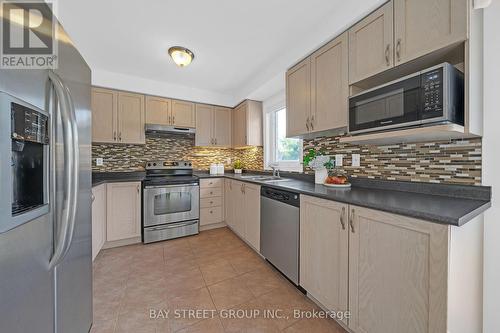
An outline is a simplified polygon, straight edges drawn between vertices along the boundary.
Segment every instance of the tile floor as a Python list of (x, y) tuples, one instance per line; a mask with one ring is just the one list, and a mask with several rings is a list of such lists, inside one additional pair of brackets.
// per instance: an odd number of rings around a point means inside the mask
[[(344, 333), (343, 329), (332, 320), (295, 318), (293, 310), (320, 310), (317, 306), (296, 289), (226, 227), (202, 232), (195, 236), (147, 245), (135, 245), (101, 251), (94, 264), (94, 325), (90, 333), (132, 332), (139, 333), (202, 332), (321, 332)], [(281, 317), (272, 319), (263, 317), (266, 310), (281, 310), (274, 313)]]

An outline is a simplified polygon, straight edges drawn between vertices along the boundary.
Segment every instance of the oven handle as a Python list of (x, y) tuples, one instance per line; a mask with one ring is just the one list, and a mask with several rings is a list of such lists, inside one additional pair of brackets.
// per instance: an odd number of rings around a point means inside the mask
[(148, 186), (143, 187), (146, 189), (151, 189), (166, 188), (186, 187), (188, 186), (193, 187), (199, 186), (199, 184), (197, 183), (189, 183), (187, 184), (166, 185)]
[(196, 221), (192, 221), (183, 223), (175, 223), (170, 225), (158, 227), (151, 227), (153, 228), (147, 227), (145, 228), (146, 230), (157, 231), (165, 230), (174, 228), (183, 227), (196, 224), (198, 223), (197, 219)]

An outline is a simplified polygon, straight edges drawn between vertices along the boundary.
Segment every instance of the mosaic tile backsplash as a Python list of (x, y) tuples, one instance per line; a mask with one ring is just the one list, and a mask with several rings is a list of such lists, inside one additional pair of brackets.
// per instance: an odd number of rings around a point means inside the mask
[[(339, 171), (352, 177), (365, 177), (377, 179), (471, 185), (481, 185), (481, 158), (482, 150), (481, 139), (457, 140), (438, 142), (386, 145), (388, 146), (354, 145), (340, 143), (338, 137), (323, 137), (304, 141), (304, 153), (311, 149), (319, 150), (324, 148), (329, 155), (344, 154), (344, 166), (338, 168)], [(93, 171), (130, 171), (143, 170), (146, 161), (157, 159), (177, 160), (184, 159), (192, 161), (196, 170), (208, 170), (211, 163), (223, 163), (227, 169), (232, 169), (232, 163), (236, 160), (241, 160), (246, 170), (263, 170), (263, 148), (259, 147), (238, 150), (232, 149), (194, 147), (194, 137), (173, 135), (161, 137), (148, 136), (144, 145), (94, 144), (92, 148), (93, 164)], [(351, 155), (356, 153), (361, 154), (361, 167), (351, 167)], [(98, 156), (104, 159), (104, 166), (95, 166), (95, 160)], [(311, 169), (305, 168), (305, 173), (313, 173)], [(226, 163), (229, 157), (231, 163)]]
[[(324, 148), (328, 155), (344, 154), (343, 167), (338, 167), (339, 171), (352, 177), (365, 177), (377, 179), (420, 182), (443, 183), (469, 185), (481, 185), (481, 170), (482, 142), (480, 138), (464, 140), (454, 140), (442, 142), (415, 143), (409, 144), (400, 144), (381, 146), (355, 145), (340, 143), (338, 137), (323, 137), (304, 141), (304, 153), (311, 149), (319, 150)], [(351, 167), (351, 154), (361, 154), (361, 167)], [(313, 171), (306, 168), (305, 172), (309, 173)]]
[[(226, 169), (232, 169), (232, 163), (236, 160), (241, 160), (245, 169), (250, 170), (263, 170), (263, 151), (262, 147), (257, 147), (237, 150), (233, 149), (194, 147), (194, 136), (178, 135), (173, 135), (169, 136), (147, 136), (145, 145), (98, 144), (93, 144), (92, 149), (92, 170), (101, 172), (112, 171), (132, 171), (143, 170), (146, 162), (150, 160), (191, 160), (195, 169), (202, 170), (208, 170), (211, 163), (221, 163), (225, 164)], [(96, 166), (94, 160), (99, 157), (105, 160), (103, 166)], [(228, 157), (232, 162), (227, 163)]]

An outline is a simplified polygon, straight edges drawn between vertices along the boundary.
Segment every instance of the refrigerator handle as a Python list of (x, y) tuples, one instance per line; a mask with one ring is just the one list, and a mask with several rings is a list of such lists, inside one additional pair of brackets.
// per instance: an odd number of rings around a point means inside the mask
[(75, 111), (73, 102), (68, 89), (58, 75), (49, 69), (49, 77), (59, 102), (60, 108), (62, 126), (64, 149), (64, 196), (62, 212), (59, 223), (57, 225), (61, 227), (60, 232), (56, 233), (59, 237), (56, 242), (54, 253), (49, 263), (49, 267), (52, 268), (62, 261), (69, 249), (72, 241), (76, 216), (79, 179), (78, 169), (79, 163), (79, 145)]

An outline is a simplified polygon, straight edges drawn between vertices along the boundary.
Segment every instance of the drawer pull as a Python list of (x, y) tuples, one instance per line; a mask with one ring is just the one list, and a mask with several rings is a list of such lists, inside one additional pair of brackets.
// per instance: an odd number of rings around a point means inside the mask
[(213, 214), (213, 212), (214, 211), (210, 210), (210, 214)]

